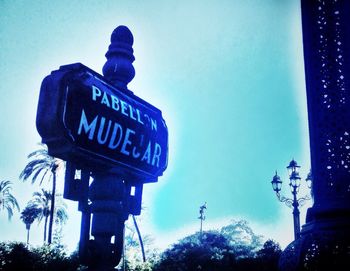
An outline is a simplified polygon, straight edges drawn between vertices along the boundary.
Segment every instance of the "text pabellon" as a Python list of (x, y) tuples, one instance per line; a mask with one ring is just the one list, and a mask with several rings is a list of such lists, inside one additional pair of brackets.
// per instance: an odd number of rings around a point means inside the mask
[[(80, 119), (76, 134), (81, 137), (85, 137), (89, 140), (97, 143), (111, 150), (121, 153), (121, 154), (152, 166), (159, 168), (160, 157), (162, 152), (162, 149), (160, 144), (149, 139), (145, 143), (145, 136), (130, 128), (120, 123), (106, 117), (98, 114), (88, 117), (87, 110), (83, 108), (81, 111)], [(157, 133), (157, 121), (144, 112), (116, 96), (108, 93), (93, 85), (91, 86), (91, 99), (94, 103), (98, 103), (109, 108), (117, 113), (129, 118), (131, 120), (137, 122), (138, 125), (146, 126), (151, 133)]]

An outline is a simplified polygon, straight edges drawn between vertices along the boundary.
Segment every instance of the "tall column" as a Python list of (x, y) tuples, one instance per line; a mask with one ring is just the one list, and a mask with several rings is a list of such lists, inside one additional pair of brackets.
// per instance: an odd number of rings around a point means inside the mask
[(312, 189), (314, 200), (313, 206), (308, 210), (306, 222), (301, 231), (301, 238), (289, 245), (284, 252), (280, 260), (280, 270), (350, 270), (350, 22), (350, 0), (301, 0), (303, 40), (309, 125), (311, 162), (313, 185)]
[[(91, 201), (91, 213), (93, 214), (91, 226), (91, 234), (95, 237), (91, 247), (93, 259), (90, 260), (89, 268), (94, 271), (103, 271), (112, 270), (119, 263), (122, 253), (124, 237), (124, 223), (127, 219), (130, 211), (135, 214), (130, 205), (133, 202), (129, 199), (130, 195), (130, 181), (138, 182), (123, 174), (113, 174), (109, 173), (93, 172), (94, 181), (91, 184), (89, 190), (89, 198)], [(135, 70), (132, 64), (135, 59), (133, 52), (133, 36), (130, 30), (125, 26), (118, 26), (113, 32), (111, 36), (111, 43), (105, 56), (107, 60), (103, 68), (103, 76), (122, 91), (129, 92), (127, 85), (135, 76)], [(139, 205), (141, 205), (142, 186), (136, 192), (140, 191), (141, 193), (138, 197), (139, 201)], [(112, 237), (114, 237), (114, 244), (110, 242)], [(125, 182), (129, 182), (128, 186)], [(140, 206), (136, 206), (137, 210)]]
[(302, 17), (305, 67), (308, 107), (311, 154), (311, 162), (313, 178), (313, 193), (314, 199), (313, 216), (329, 212), (350, 210), (350, 88), (350, 43), (350, 26), (349, 22), (350, 4), (348, 0), (333, 0), (329, 1), (311, 0), (302, 0)]
[[(141, 211), (142, 185), (142, 181), (130, 176), (121, 170), (119, 174), (108, 172), (103, 172), (93, 169), (92, 172), (93, 181), (88, 189), (88, 198), (81, 200), (82, 221), (80, 245), (80, 255), (91, 271), (106, 271), (113, 270), (120, 260), (122, 255), (124, 238), (124, 224), (130, 213), (134, 215), (139, 215)], [(104, 76), (107, 80), (121, 91), (127, 93), (132, 92), (127, 88), (127, 84), (135, 77), (135, 70), (132, 64), (135, 59), (133, 52), (133, 36), (129, 29), (125, 26), (118, 26), (113, 32), (111, 36), (111, 43), (106, 54), (107, 60), (103, 68), (103, 72)], [(92, 214), (91, 227), (91, 235), (95, 238), (89, 241), (90, 221), (90, 213)], [(132, 184), (135, 188), (135, 195), (130, 195)], [(81, 179), (87, 179), (87, 187), (89, 182), (89, 176)], [(89, 198), (90, 202), (89, 206), (82, 206), (87, 204)]]

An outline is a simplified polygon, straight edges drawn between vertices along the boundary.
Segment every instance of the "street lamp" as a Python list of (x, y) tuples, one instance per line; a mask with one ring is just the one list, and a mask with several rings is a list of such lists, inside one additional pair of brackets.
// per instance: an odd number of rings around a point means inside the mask
[(200, 206), (200, 211), (199, 209), (200, 216), (197, 218), (201, 220), (200, 227), (200, 237), (202, 234), (203, 221), (205, 220), (204, 210), (207, 209), (206, 203), (207, 204), (205, 201), (204, 205)]
[[(301, 178), (299, 175), (299, 169), (300, 167), (294, 159), (286, 166), (289, 173), (289, 180), (290, 180), (289, 184), (293, 198), (287, 198), (281, 195), (280, 192), (282, 188), (282, 182), (281, 178), (277, 174), (277, 170), (271, 182), (272, 187), (276, 194), (279, 201), (285, 203), (288, 207), (293, 208), (294, 233), (295, 240), (300, 237), (300, 215), (299, 206), (303, 205), (305, 201), (312, 198), (308, 195), (301, 197), (297, 197), (301, 183)], [(311, 189), (312, 184), (311, 171), (306, 178), (307, 187)]]

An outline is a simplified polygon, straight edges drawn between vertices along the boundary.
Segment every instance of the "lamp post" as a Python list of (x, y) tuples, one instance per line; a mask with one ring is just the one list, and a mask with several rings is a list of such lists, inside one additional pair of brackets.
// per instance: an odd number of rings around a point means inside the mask
[(200, 211), (199, 209), (200, 216), (197, 218), (201, 220), (200, 227), (200, 235), (202, 235), (202, 230), (203, 222), (205, 219), (204, 210), (207, 209), (206, 205), (206, 201), (204, 204), (205, 205), (200, 206)]
[[(285, 203), (288, 207), (293, 208), (294, 237), (295, 240), (300, 237), (300, 215), (299, 206), (303, 205), (305, 201), (310, 199), (310, 196), (308, 195), (298, 198), (298, 194), (301, 183), (301, 178), (299, 175), (299, 169), (300, 167), (294, 159), (293, 159), (287, 167), (289, 174), (289, 180), (290, 180), (289, 184), (292, 194), (292, 198), (288, 198), (281, 195), (280, 192), (282, 188), (282, 182), (281, 178), (277, 174), (277, 170), (271, 182), (272, 187), (276, 194), (279, 201)], [(306, 179), (307, 185), (310, 189), (312, 184), (311, 177), (311, 172)]]

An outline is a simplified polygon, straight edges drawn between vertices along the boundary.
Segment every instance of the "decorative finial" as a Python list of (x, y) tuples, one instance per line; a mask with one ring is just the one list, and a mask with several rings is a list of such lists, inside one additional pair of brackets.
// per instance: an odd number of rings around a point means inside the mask
[(104, 76), (110, 81), (118, 87), (122, 88), (127, 90), (127, 84), (134, 78), (135, 74), (135, 70), (132, 64), (135, 59), (132, 46), (133, 44), (133, 36), (130, 30), (125, 26), (121, 25), (116, 28), (113, 32), (111, 36), (111, 43), (106, 54), (105, 55), (107, 59), (102, 71)]

